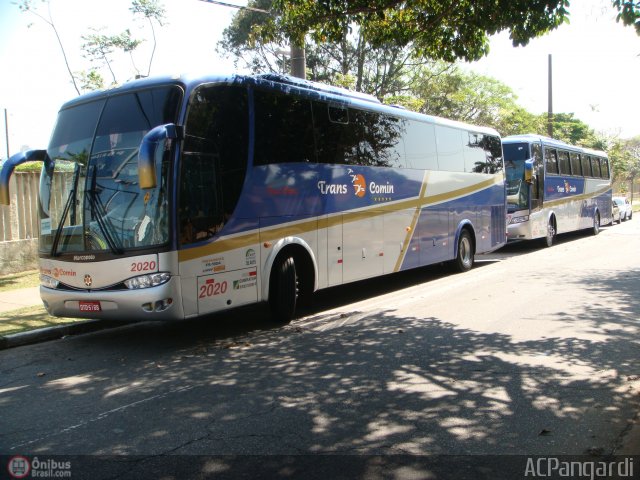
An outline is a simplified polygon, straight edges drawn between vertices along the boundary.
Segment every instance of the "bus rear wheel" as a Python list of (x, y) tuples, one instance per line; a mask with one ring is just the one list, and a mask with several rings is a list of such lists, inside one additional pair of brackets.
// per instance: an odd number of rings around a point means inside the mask
[(456, 258), (453, 260), (452, 264), (455, 270), (459, 272), (464, 272), (468, 271), (473, 267), (474, 261), (474, 252), (473, 243), (471, 236), (467, 230), (462, 230), (458, 241)]
[(292, 256), (286, 256), (276, 260), (272, 270), (270, 281), (269, 302), (273, 321), (282, 324), (289, 323), (295, 316), (296, 307), (298, 295), (298, 281), (295, 262)]

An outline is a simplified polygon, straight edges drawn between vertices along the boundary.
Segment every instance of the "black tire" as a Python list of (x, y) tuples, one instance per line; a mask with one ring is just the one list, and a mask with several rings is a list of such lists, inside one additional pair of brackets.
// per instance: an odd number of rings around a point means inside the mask
[(592, 228), (592, 232), (594, 236), (599, 234), (600, 230), (600, 216), (598, 212), (596, 212), (594, 216), (593, 226)]
[(292, 257), (285, 256), (277, 259), (273, 267), (270, 279), (270, 285), (269, 302), (273, 321), (282, 324), (289, 323), (295, 316), (296, 307), (298, 295), (298, 285), (295, 262)]
[(555, 219), (551, 218), (548, 223), (546, 236), (543, 239), (543, 246), (548, 247), (546, 248), (552, 247), (555, 242), (557, 234), (554, 220)]
[(473, 267), (474, 261), (474, 248), (471, 236), (467, 230), (462, 230), (457, 244), (456, 257), (452, 262), (453, 270), (460, 272), (467, 272)]

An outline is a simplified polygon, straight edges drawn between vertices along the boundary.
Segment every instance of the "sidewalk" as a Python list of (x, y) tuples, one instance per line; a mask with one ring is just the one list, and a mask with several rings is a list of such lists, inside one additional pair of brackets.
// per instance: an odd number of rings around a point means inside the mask
[(39, 286), (21, 289), (11, 290), (4, 292), (0, 292), (0, 313), (1, 313), (26, 307), (42, 305), (42, 301), (39, 292)]
[[(0, 350), (58, 339), (67, 336), (88, 333), (120, 325), (116, 323), (102, 320), (88, 320), (79, 319), (57, 325), (36, 327), (20, 332), (7, 335), (0, 334)], [(28, 307), (42, 307), (43, 315), (45, 312), (39, 292), (39, 287), (32, 287), (0, 292), (0, 315), (12, 320), (12, 312)], [(21, 315), (17, 315), (15, 320), (19, 321)]]

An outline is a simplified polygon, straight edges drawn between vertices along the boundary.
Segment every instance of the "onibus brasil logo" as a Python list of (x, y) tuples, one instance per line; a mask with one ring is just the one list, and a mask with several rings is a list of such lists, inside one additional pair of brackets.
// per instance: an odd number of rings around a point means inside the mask
[(31, 477), (52, 478), (71, 478), (71, 461), (58, 461), (50, 458), (44, 460), (34, 457), (31, 461), (27, 458), (21, 455), (17, 455), (10, 458), (7, 465), (8, 472), (11, 478), (20, 479), (27, 478), (31, 473)]

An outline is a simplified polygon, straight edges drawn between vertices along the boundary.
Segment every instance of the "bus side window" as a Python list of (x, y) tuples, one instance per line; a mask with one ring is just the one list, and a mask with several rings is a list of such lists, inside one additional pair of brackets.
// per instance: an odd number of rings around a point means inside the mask
[(558, 168), (557, 153), (555, 149), (549, 148), (545, 148), (545, 156), (546, 172), (552, 174), (558, 174), (559, 172)]
[(571, 175), (570, 167), (569, 152), (560, 150), (562, 151), (558, 151), (558, 168), (559, 174), (564, 175)]
[[(469, 143), (465, 147), (465, 165), (466, 171), (470, 172), (491, 174), (500, 173), (503, 169), (502, 147), (500, 137), (498, 137), (484, 134), (468, 132)], [(471, 153), (477, 151), (479, 155)]]
[(596, 157), (591, 157), (591, 163), (592, 167), (593, 177), (598, 178), (602, 178), (601, 170), (600, 165), (600, 159)]
[[(339, 111), (331, 112), (332, 107), (325, 103), (318, 101), (312, 102), (313, 122), (315, 137), (317, 162), (321, 163), (332, 164), (336, 163), (339, 164), (345, 162), (345, 157), (343, 149), (343, 145), (348, 142), (347, 138), (349, 135), (349, 125), (344, 123), (344, 116), (339, 115)], [(339, 121), (333, 121), (332, 117), (335, 117)]]
[(601, 168), (602, 178), (605, 179), (609, 179), (610, 175), (608, 159), (602, 157), (601, 162)]
[(309, 101), (297, 96), (270, 91), (255, 90), (254, 94), (255, 104), (255, 121), (256, 127), (254, 157), (254, 166), (268, 165), (274, 163), (316, 162), (315, 148), (313, 136), (311, 106)]
[(341, 106), (332, 105), (319, 101), (313, 101), (313, 122), (315, 134), (317, 159), (319, 163), (388, 167), (405, 167), (404, 148), (402, 137), (404, 126), (403, 120), (394, 117), (352, 108), (347, 109)]
[(441, 170), (455, 172), (465, 172), (465, 165), (463, 149), (462, 131), (454, 128), (436, 125), (435, 129), (438, 158), (438, 163)]
[(180, 174), (179, 211), (180, 243), (185, 244), (201, 241), (216, 235), (229, 219), (235, 208), (240, 196), (247, 168), (248, 148), (246, 139), (248, 135), (248, 103), (246, 89), (240, 87), (218, 86), (205, 86), (195, 92), (190, 102), (185, 125), (185, 136)]
[(405, 129), (404, 142), (406, 157), (407, 168), (432, 170), (436, 171), (439, 169), (436, 146), (435, 135), (435, 128), (433, 124), (410, 120), (405, 122)]
[(580, 159), (580, 155), (572, 152), (570, 155), (571, 173), (574, 176), (582, 176), (582, 171)]
[(405, 168), (404, 151), (404, 145), (402, 137), (404, 129), (404, 121), (399, 118), (381, 114), (352, 109), (350, 116), (357, 127), (355, 131), (360, 136), (356, 140), (357, 144), (357, 164), (367, 166), (392, 167)]
[(587, 155), (582, 154), (581, 157), (582, 173), (584, 177), (589, 177), (593, 176), (592, 173), (590, 158), (588, 155)]

